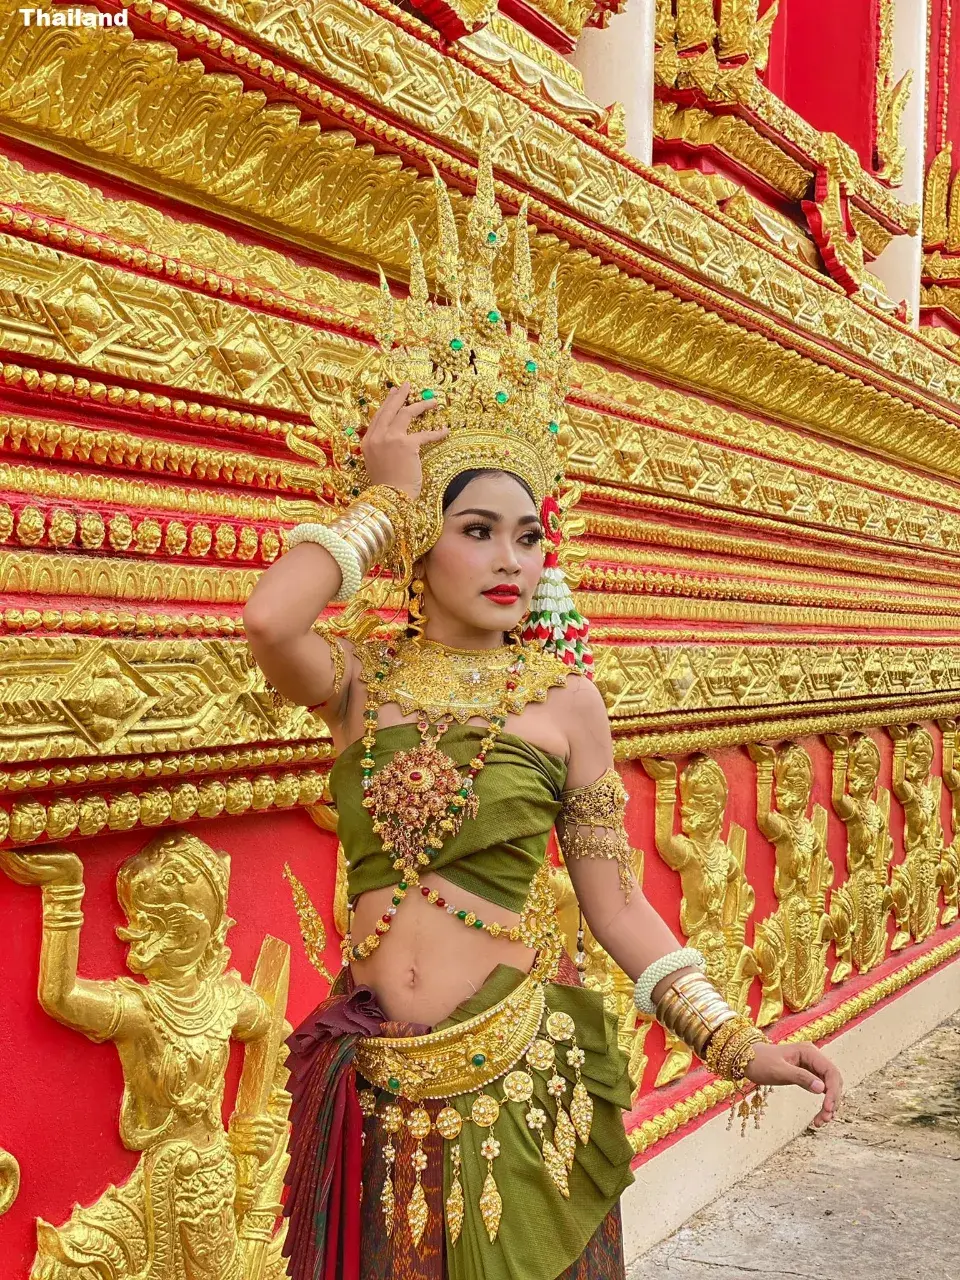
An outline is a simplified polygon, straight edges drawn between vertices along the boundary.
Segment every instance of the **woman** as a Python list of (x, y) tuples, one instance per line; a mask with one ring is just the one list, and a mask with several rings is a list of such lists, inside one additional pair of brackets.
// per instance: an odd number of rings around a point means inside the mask
[[(552, 283), (537, 345), (503, 324), (493, 296), (492, 261), (504, 232), (484, 165), (468, 221), (472, 258), (461, 264), (453, 219), (438, 179), (439, 273), (450, 304), (430, 303), (415, 243), (406, 348), (388, 349), (393, 382), (362, 439), (367, 487), (332, 526), (298, 526), (291, 551), (264, 573), (243, 615), (250, 645), (268, 680), (289, 700), (321, 709), (339, 756), (330, 777), (349, 869), (352, 927), (343, 947), (347, 968), (334, 993), (291, 1041), (294, 1101), (288, 1249), (292, 1277), (453, 1280), (612, 1280), (624, 1277), (617, 1202), (632, 1176), (621, 1114), (631, 1090), (612, 1024), (561, 951), (544, 893), (544, 854), (554, 824), (585, 917), (598, 941), (637, 984), (636, 999), (723, 1076), (764, 1086), (793, 1083), (824, 1096), (816, 1125), (832, 1118), (841, 1085), (836, 1069), (810, 1045), (773, 1046), (744, 1018), (728, 1008), (631, 879), (623, 817), (626, 796), (614, 768), (605, 704), (568, 643), (564, 661), (516, 635), (529, 614), (570, 636), (554, 569), (544, 572), (544, 537), (555, 538), (555, 491), (567, 350), (558, 341)], [(374, 563), (411, 580), (407, 635), (389, 644), (331, 642), (312, 627), (330, 601), (348, 598)], [(528, 239), (521, 233), (515, 249), (516, 296), (529, 297)], [(443, 425), (420, 431), (416, 420), (433, 406)]]

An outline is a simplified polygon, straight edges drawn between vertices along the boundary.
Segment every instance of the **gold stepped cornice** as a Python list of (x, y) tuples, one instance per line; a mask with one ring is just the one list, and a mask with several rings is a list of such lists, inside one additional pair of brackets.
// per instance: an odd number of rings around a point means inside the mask
[(783, 634), (775, 643), (745, 631), (731, 633), (721, 641), (692, 630), (686, 640), (648, 642), (643, 628), (636, 628), (637, 644), (620, 641), (602, 646), (596, 656), (597, 682), (620, 729), (625, 720), (664, 714), (753, 712), (768, 709), (802, 714), (805, 702), (854, 709), (858, 701), (905, 700), (960, 698), (960, 643), (905, 643), (903, 636), (854, 644), (841, 642), (828, 631), (811, 632), (807, 640)]
[[(822, 468), (796, 467), (698, 440), (630, 417), (587, 412), (570, 405), (574, 439), (568, 462), (568, 472), (582, 479), (625, 485), (651, 494), (773, 518), (813, 530), (830, 529), (894, 544), (903, 543), (932, 549), (960, 550), (960, 516), (928, 501), (914, 501), (843, 479), (826, 478)], [(933, 480), (927, 487), (903, 476), (926, 497), (950, 498), (960, 504), (960, 494)], [(688, 404), (688, 418), (697, 411), (695, 402)], [(853, 458), (845, 476), (857, 473)]]
[[(302, 65), (334, 85), (343, 85), (364, 97), (375, 111), (384, 109), (456, 149), (476, 154), (488, 114), (503, 115), (518, 132), (522, 123), (532, 132), (527, 113), (497, 111), (497, 93), (488, 94), (487, 113), (471, 108), (479, 87), (467, 94), (457, 61), (489, 78), (490, 73), (460, 47), (439, 42), (433, 29), (385, 0), (360, 5), (359, 0), (322, 0), (298, 8), (287, 23), (277, 24), (268, 10), (255, 21), (237, 0), (202, 0), (193, 8), (213, 14), (281, 56), (280, 64), (241, 42), (227, 40), (190, 18), (188, 40), (200, 54), (213, 49), (227, 60), (297, 94), (307, 89), (311, 101), (317, 101), (312, 84), (290, 66)], [(632, 219), (621, 216), (633, 194), (617, 194), (615, 210), (584, 188), (588, 181), (602, 179), (613, 191), (639, 178), (647, 189), (702, 216), (706, 236), (714, 225), (733, 236), (721, 246), (740, 260), (745, 243), (795, 269), (797, 261), (708, 202), (699, 200), (667, 175), (647, 168), (607, 138), (569, 118), (556, 119), (535, 96), (494, 75), (496, 89), (518, 97), (537, 116), (558, 124), (568, 143), (551, 173), (541, 148), (532, 148), (530, 162), (518, 165), (511, 149), (497, 160), (527, 187), (558, 199), (583, 215), (678, 262), (679, 246), (662, 237), (658, 228), (645, 226), (641, 236)], [(757, 81), (750, 96), (753, 117), (809, 156), (808, 186), (823, 157), (823, 137)], [(904, 205), (870, 174), (858, 167), (856, 192), (889, 222), (914, 229), (919, 210)], [(751, 281), (719, 275), (717, 259), (693, 266), (695, 272), (792, 319), (794, 310), (772, 292), (762, 298)], [(397, 128), (383, 127), (349, 103), (328, 93), (320, 98), (325, 108), (336, 110), (349, 125), (366, 128), (391, 143), (399, 141)], [(163, 4), (140, 0), (136, 10), (163, 31), (184, 32), (180, 14)], [(438, 153), (437, 166), (471, 182), (473, 170)], [(819, 271), (803, 271), (811, 286), (831, 290), (848, 303), (841, 290)], [(583, 154), (572, 178), (565, 158), (572, 137)], [(389, 34), (371, 25), (371, 10), (391, 24)], [(885, 318), (859, 300), (849, 304), (883, 322)], [(396, 79), (404, 86), (394, 98), (389, 90)], [(830, 337), (845, 342), (838, 323)], [(618, 168), (626, 171), (619, 184), (613, 181)], [(384, 39), (386, 52), (380, 57), (377, 40)], [(361, 49), (372, 41), (375, 48), (364, 56)], [(913, 331), (901, 329), (901, 335), (916, 339)], [(346, 34), (336, 32), (338, 21), (346, 26)], [(345, 59), (345, 48), (357, 56)]]
[(960, 715), (960, 696), (918, 701), (902, 699), (889, 701), (881, 707), (836, 707), (807, 714), (802, 709), (784, 708), (766, 713), (734, 714), (705, 725), (702, 714), (695, 717), (696, 727), (675, 728), (679, 718), (674, 714), (660, 726), (646, 727), (640, 724), (617, 726), (614, 739), (614, 759), (624, 761), (653, 756), (686, 756), (692, 753), (713, 751), (765, 741), (783, 741), (830, 733), (845, 734), (906, 722), (922, 722)]
[[(161, 762), (173, 753), (187, 753), (179, 773), (210, 772), (317, 759), (309, 744), (328, 741), (321, 718), (303, 707), (275, 707), (244, 642), (186, 637), (160, 640), (119, 635), (0, 635), (0, 761), (10, 764), (55, 760), (65, 762), (35, 775), (25, 770), (10, 790), (153, 779), (174, 771)], [(960, 645), (908, 643), (896, 636), (868, 644), (842, 645), (831, 631), (794, 632), (771, 643), (768, 628), (752, 634), (743, 624), (728, 634), (718, 629), (708, 644), (687, 626), (615, 627), (598, 623), (597, 680), (609, 703), (620, 759), (642, 752), (691, 750), (768, 737), (770, 724), (795, 724), (803, 733), (953, 713), (960, 704)], [(112, 756), (137, 757), (130, 762), (110, 762)]]
[(579, 590), (680, 597), (689, 600), (726, 600), (884, 613), (890, 616), (889, 627), (908, 625), (896, 619), (900, 615), (960, 616), (960, 594), (912, 589), (899, 582), (895, 588), (881, 579), (866, 579), (806, 573), (786, 568), (780, 570), (720, 561), (704, 563), (702, 559), (622, 547), (604, 549), (592, 544), (577, 550), (587, 552), (579, 584)]
[[(192, 522), (198, 519), (235, 519), (264, 522), (281, 522), (286, 520), (277, 497), (178, 485), (157, 480), (145, 480), (107, 473), (70, 470), (69, 464), (54, 469), (13, 461), (0, 456), (0, 492), (31, 495), (39, 499), (122, 505), (136, 508), (141, 516), (161, 512), (189, 516)], [(3, 442), (3, 419), (0, 417), (0, 448)], [(318, 514), (323, 509), (317, 504)]]
[(0, 318), (0, 347), (13, 355), (43, 364), (58, 362), (78, 367), (94, 377), (165, 388), (181, 397), (200, 395), (245, 405), (250, 411), (307, 420), (318, 398), (332, 400), (340, 385), (328, 371), (332, 365), (342, 377), (351, 378), (370, 351), (367, 343), (293, 319), (250, 309), (219, 297), (204, 297), (187, 288), (93, 259), (85, 261), (52, 246), (0, 232), (0, 275), (8, 301)]
[[(851, 565), (850, 549), (835, 551), (813, 542), (804, 545), (792, 538), (793, 530), (781, 528), (778, 537), (746, 537), (710, 529), (674, 526), (661, 521), (584, 509), (582, 513), (588, 535), (616, 539), (618, 544), (633, 542), (653, 547), (702, 551), (754, 561), (766, 571), (785, 563), (849, 572)], [(924, 563), (916, 552), (914, 562), (905, 565), (889, 557), (880, 560), (874, 547), (872, 556), (862, 554), (867, 548), (858, 548), (860, 562), (868, 573), (900, 580), (907, 573), (917, 582), (953, 586), (960, 585), (960, 573), (951, 573), (938, 567), (939, 558)]]
[[(629, 521), (633, 512), (660, 513), (666, 516), (692, 516), (727, 525), (729, 548), (739, 553), (740, 542), (734, 531), (756, 538), (765, 535), (778, 539), (796, 533), (798, 527), (785, 520), (714, 506), (707, 503), (624, 489), (602, 483), (584, 483), (582, 487), (583, 496), (603, 509), (595, 514), (609, 520), (608, 529), (616, 528), (616, 521), (621, 515)], [(803, 530), (805, 546), (798, 546), (796, 554), (798, 564), (806, 562), (800, 558), (810, 549), (831, 549), (847, 556), (863, 553), (872, 557), (883, 556), (900, 561), (900, 572), (914, 572), (914, 566), (931, 566), (944, 561), (944, 549), (937, 546), (924, 547), (863, 537), (808, 525)], [(709, 531), (675, 523), (664, 527), (663, 535), (654, 534), (650, 541), (677, 547), (710, 546), (720, 550), (720, 544), (704, 541), (712, 535)], [(599, 526), (589, 522), (588, 528), (599, 532)], [(585, 513), (587, 520), (592, 521), (594, 513)]]
[(940, 504), (952, 512), (960, 502), (960, 486), (927, 473), (900, 466), (882, 457), (845, 447), (824, 438), (789, 429), (777, 421), (741, 412), (697, 394), (654, 383), (635, 374), (582, 360), (575, 365), (575, 402), (591, 410), (657, 423), (670, 428), (685, 438), (700, 438), (810, 469), (837, 479), (852, 480), (878, 490)]
[(27, 605), (23, 608), (9, 607), (0, 609), (0, 631), (12, 633), (56, 633), (61, 632), (91, 635), (134, 635), (142, 637), (158, 637), (206, 636), (227, 637), (242, 636), (244, 632), (242, 620), (236, 616), (205, 614), (152, 613), (141, 609), (134, 613), (120, 607), (113, 609), (71, 608), (38, 608)]
[[(597, 418), (594, 414), (574, 408), (578, 442), (573, 465), (607, 479), (654, 484), (662, 492), (703, 497), (741, 507), (756, 502), (776, 513), (853, 528), (864, 519), (865, 503), (870, 523), (885, 537), (902, 527), (910, 541), (932, 521), (932, 541), (941, 542), (937, 525), (953, 518), (903, 509), (902, 518), (889, 502), (882, 512), (877, 495), (857, 495), (848, 483), (825, 487), (816, 480), (817, 502), (813, 505), (811, 476), (777, 470), (773, 464), (726, 457), (718, 450), (689, 440), (670, 441), (642, 422), (630, 422), (626, 446), (621, 438), (625, 424), (622, 417)], [(576, 375), (587, 400), (614, 408), (620, 414), (655, 414), (666, 425), (710, 435), (808, 461), (841, 477), (859, 476), (894, 490), (910, 487), (955, 504), (960, 491), (863, 455), (794, 434), (702, 400), (580, 361)], [(103, 289), (105, 312), (123, 300), (127, 314), (142, 323), (134, 327), (148, 336), (171, 314), (183, 317), (178, 348), (180, 361), (189, 359), (195, 390), (211, 394), (222, 391), (221, 371), (209, 363), (211, 314), (195, 315), (185, 289), (165, 282), (155, 286), (138, 274), (93, 261), (85, 273), (86, 283)], [(111, 363), (109, 343), (98, 354), (89, 373), (135, 373), (146, 365), (154, 377), (179, 390), (178, 368), (167, 368), (153, 345), (145, 340), (139, 357), (130, 357), (130, 338), (122, 343), (123, 361)], [(49, 356), (82, 357), (84, 353), (67, 352), (53, 325), (44, 333), (35, 322), (35, 298), (20, 287), (23, 325), (12, 315), (13, 338), (34, 355), (38, 347)], [(327, 394), (341, 380), (328, 372), (335, 367), (348, 379), (365, 348), (354, 340), (332, 332), (322, 339)], [(289, 343), (260, 341), (259, 318), (251, 317), (244, 321), (243, 338), (248, 359), (260, 360), (259, 350), (292, 357), (302, 348), (295, 324), (288, 322), (283, 332)], [(281, 478), (286, 468), (250, 457), (225, 458), (219, 468), (269, 482)], [(232, 415), (196, 406), (188, 413), (184, 402), (152, 394), (153, 408), (192, 422), (225, 421)], [(188, 454), (187, 446), (162, 442), (150, 447), (151, 457), (170, 461), (180, 470)], [(335, 309), (337, 279), (315, 270), (312, 286), (326, 288), (322, 310), (327, 321)], [(220, 332), (237, 334), (236, 307), (218, 300)], [(44, 248), (58, 268), (55, 278), (74, 267), (72, 255)], [(73, 445), (72, 454), (97, 448), (98, 442), (89, 431)], [(144, 453), (144, 444), (126, 450), (116, 437), (113, 452), (132, 459)], [(110, 395), (100, 395), (100, 403), (126, 402), (126, 389), (115, 385)], [(321, 391), (312, 383), (309, 397), (304, 393), (295, 407), (305, 411)], [(60, 386), (65, 378), (33, 372), (35, 382)], [(355, 321), (356, 331), (365, 333), (369, 319), (366, 304)], [(209, 452), (201, 458), (206, 479), (217, 457)], [(164, 255), (140, 249), (143, 258), (163, 264)], [(23, 175), (8, 162), (7, 184)], [(363, 303), (372, 302), (375, 290), (365, 285)], [(796, 494), (785, 511), (776, 510), (790, 493)], [(48, 443), (59, 428), (48, 426), (43, 439)], [(8, 434), (6, 419), (0, 421), (0, 443)], [(19, 219), (41, 221), (39, 215), (18, 214)], [(123, 214), (140, 207), (124, 201)], [(232, 413), (234, 427), (243, 416)], [(198, 372), (206, 361), (207, 377)], [(695, 484), (687, 478), (699, 471)], [(628, 403), (617, 402), (614, 391)]]
[[(914, 613), (904, 614), (858, 609), (852, 605), (816, 606), (800, 604), (792, 600), (782, 604), (774, 595), (774, 600), (754, 602), (737, 593), (732, 600), (724, 593), (711, 594), (698, 592), (694, 583), (683, 591), (659, 593), (654, 590), (644, 591), (643, 582), (657, 575), (640, 575), (629, 569), (585, 573), (585, 589), (576, 593), (578, 607), (583, 614), (598, 622), (613, 618), (661, 624), (684, 621), (697, 625), (721, 623), (746, 626), (762, 626), (770, 629), (803, 626), (835, 627), (837, 645), (855, 646), (865, 632), (872, 635), (879, 631), (888, 631), (899, 641), (924, 632), (949, 640), (955, 633), (949, 621), (940, 617), (928, 618)], [(589, 588), (602, 585), (600, 592)]]
[[(314, 318), (329, 324), (341, 311), (357, 337), (370, 337), (376, 290), (372, 285), (342, 281), (332, 273), (313, 267), (293, 276), (284, 256), (239, 243), (222, 233), (160, 215), (136, 202), (111, 200), (73, 180), (28, 171), (15, 162), (0, 156), (0, 193), (21, 202), (21, 208), (0, 205), (0, 226), (6, 208), (12, 233), (49, 240), (57, 226), (71, 254), (86, 254), (95, 259), (107, 256), (121, 266), (185, 280), (192, 287), (209, 287), (223, 296), (243, 301), (253, 291), (270, 294), (276, 307), (310, 307)], [(899, 493), (911, 492), (952, 507), (960, 497), (960, 490), (878, 459), (788, 431), (778, 425), (741, 414), (720, 405), (581, 361), (576, 368), (577, 391), (590, 407), (654, 417), (689, 438), (691, 432), (816, 467), (845, 480), (851, 477)], [(348, 375), (362, 348), (328, 339)], [(141, 241), (121, 242), (103, 235), (121, 219), (134, 228)], [(52, 225), (47, 215), (54, 207), (61, 214), (66, 203), (75, 226)], [(163, 298), (178, 313), (189, 308), (179, 289), (171, 288)], [(188, 420), (208, 423), (214, 410), (193, 405)], [(231, 277), (211, 272), (211, 260), (227, 261), (234, 270)], [(157, 445), (157, 450), (170, 448), (178, 468), (183, 466), (181, 446)], [(590, 456), (599, 443), (591, 430), (583, 453)], [(607, 477), (630, 479), (622, 464)], [(608, 433), (622, 429), (616, 420), (604, 425)], [(581, 420), (581, 432), (588, 432), (589, 416)], [(41, 209), (40, 214), (23, 209), (22, 203)], [(222, 410), (215, 420), (217, 425), (229, 415)], [(239, 467), (249, 470), (251, 463), (240, 460)], [(153, 295), (141, 301), (149, 308)], [(643, 423), (632, 430), (643, 433)]]
[[(0, 412), (0, 450), (10, 454), (22, 454), (66, 464), (160, 475), (170, 478), (219, 483), (238, 490), (272, 491), (283, 490), (285, 461), (247, 452), (213, 448), (197, 443), (172, 440), (105, 426), (97, 426)], [(255, 518), (271, 518), (268, 512), (276, 510), (274, 500), (242, 493), (218, 496), (210, 512), (223, 513), (229, 508), (223, 504), (237, 498), (236, 512)], [(203, 510), (203, 492), (192, 488), (193, 501)]]
[[(906, 405), (904, 397), (926, 398), (908, 388), (922, 384), (950, 399), (960, 393), (960, 371), (956, 363), (910, 334), (819, 285), (811, 294), (794, 268), (781, 278), (781, 264), (740, 237), (735, 243), (755, 254), (754, 289), (767, 297), (764, 307), (792, 314), (800, 326), (830, 333), (833, 342), (859, 348), (866, 363), (828, 354), (824, 346), (759, 315), (759, 322), (774, 338), (742, 329), (758, 323), (757, 309), (744, 307), (601, 232), (584, 226), (537, 201), (531, 212), (547, 226), (615, 255), (676, 291), (693, 292), (697, 307), (635, 278), (601, 278), (607, 296), (598, 307), (594, 267), (561, 245), (537, 245), (537, 268), (545, 270), (558, 259), (566, 323), (576, 327), (593, 350), (624, 350), (626, 360), (681, 380), (685, 372), (729, 399), (868, 445), (883, 438), (890, 453), (949, 472), (957, 467), (952, 431), (943, 431), (951, 412), (933, 398), (924, 400), (930, 411)], [(269, 149), (282, 143), (285, 156), (297, 155), (301, 167), (284, 166), (286, 183), (302, 181), (311, 145), (327, 163), (323, 173), (347, 197), (360, 190), (366, 167), (393, 189), (391, 226), (379, 232), (366, 197), (330, 207), (349, 207), (355, 223), (364, 228), (364, 248), (389, 263), (399, 258), (400, 229), (409, 216), (422, 225), (428, 189), (400, 167), (344, 143), (337, 134), (337, 153), (331, 152), (332, 137), (313, 128), (298, 139), (298, 116), (272, 111), (273, 131), (246, 159), (262, 180), (238, 186), (222, 152), (208, 173), (207, 194), (192, 189), (193, 202), (243, 203), (245, 219), (259, 225), (258, 201), (276, 225), (295, 212), (284, 234), (301, 240), (304, 223), (316, 222), (315, 199), (307, 216), (289, 188), (278, 194), (262, 179)], [(125, 133), (118, 163), (116, 137), (104, 120), (85, 121), (79, 139), (68, 106), (50, 130), (50, 116), (38, 129), (36, 112), (10, 87), (0, 97), (6, 128), (77, 155), (87, 155), (94, 139), (104, 147), (96, 162), (172, 190), (168, 176), (174, 145), (170, 134), (162, 149), (151, 139)], [(727, 288), (745, 258), (716, 244), (717, 223), (708, 223), (699, 212), (651, 185), (643, 196), (642, 237), (656, 246), (662, 236), (675, 243), (663, 256), (723, 264)], [(134, 61), (130, 43), (100, 32), (83, 63), (88, 77), (110, 80), (118, 92)], [(165, 122), (176, 136), (178, 100), (186, 92), (169, 57), (150, 92), (155, 114), (161, 98), (167, 110)], [(407, 144), (392, 125), (394, 141), (469, 178), (472, 169), (412, 137)], [(223, 111), (238, 117), (229, 77), (207, 76), (211, 104), (220, 96)], [(14, 72), (20, 32), (10, 23), (6, 39), (7, 76)], [(264, 105), (245, 96), (234, 141)], [(62, 73), (66, 52), (48, 45), (47, 69), (54, 78)], [(875, 372), (882, 363), (898, 370), (898, 381)], [(156, 58), (151, 46), (137, 42), (136, 55)], [(332, 220), (331, 236), (343, 235), (343, 218)], [(796, 346), (814, 359), (780, 348), (779, 342)], [(134, 100), (145, 91), (130, 84)], [(772, 298), (785, 285), (779, 306)]]
[(0, 791), (12, 794), (55, 789), (82, 788), (129, 782), (175, 779), (234, 773), (261, 768), (287, 768), (291, 766), (331, 761), (334, 753), (330, 741), (313, 741), (281, 746), (210, 750), (164, 755), (146, 755), (133, 759), (104, 759), (89, 763), (62, 764), (0, 771)]
[(8, 595), (70, 597), (100, 601), (189, 604), (206, 609), (243, 605), (254, 587), (260, 571), (207, 564), (190, 564), (55, 552), (0, 549), (0, 591)]

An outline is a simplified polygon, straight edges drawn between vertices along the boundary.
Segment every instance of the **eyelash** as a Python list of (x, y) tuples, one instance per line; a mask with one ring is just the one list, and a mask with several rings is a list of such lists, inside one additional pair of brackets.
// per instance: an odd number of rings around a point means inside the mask
[[(524, 546), (531, 548), (540, 544), (543, 535), (540, 531), (529, 530), (522, 535), (520, 540)], [(463, 531), (466, 536), (473, 536), (479, 532), (489, 536), (492, 530), (490, 525), (486, 523), (476, 523), (464, 527)]]

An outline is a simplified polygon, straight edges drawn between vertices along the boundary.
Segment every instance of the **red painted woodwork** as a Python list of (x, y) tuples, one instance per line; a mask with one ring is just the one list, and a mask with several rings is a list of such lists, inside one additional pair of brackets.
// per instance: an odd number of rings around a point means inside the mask
[(826, 7), (821, 0), (781, 0), (778, 16), (774, 24), (766, 82), (769, 88), (818, 130), (833, 132), (855, 149), (865, 169), (873, 169), (874, 122), (878, 44), (878, 0), (844, 0)]

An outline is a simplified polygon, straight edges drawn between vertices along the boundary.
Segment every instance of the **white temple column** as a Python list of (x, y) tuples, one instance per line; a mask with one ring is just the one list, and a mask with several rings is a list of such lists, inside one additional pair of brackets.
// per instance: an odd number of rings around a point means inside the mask
[[(908, 69), (913, 71), (912, 86), (902, 120), (901, 139), (906, 148), (903, 184), (895, 192), (904, 203), (922, 205), (925, 169), (926, 36), (929, 0), (895, 0), (893, 34), (893, 76), (895, 83)], [(919, 229), (915, 236), (896, 236), (869, 268), (882, 282), (892, 300), (906, 299), (912, 324), (918, 324), (922, 255), (922, 237)]]
[(611, 17), (607, 29), (586, 28), (582, 34), (570, 61), (582, 72), (587, 95), (601, 107), (607, 107), (616, 101), (622, 102), (625, 110), (626, 150), (648, 165), (652, 158), (654, 72), (654, 34), (655, 0), (629, 0), (624, 11)]

